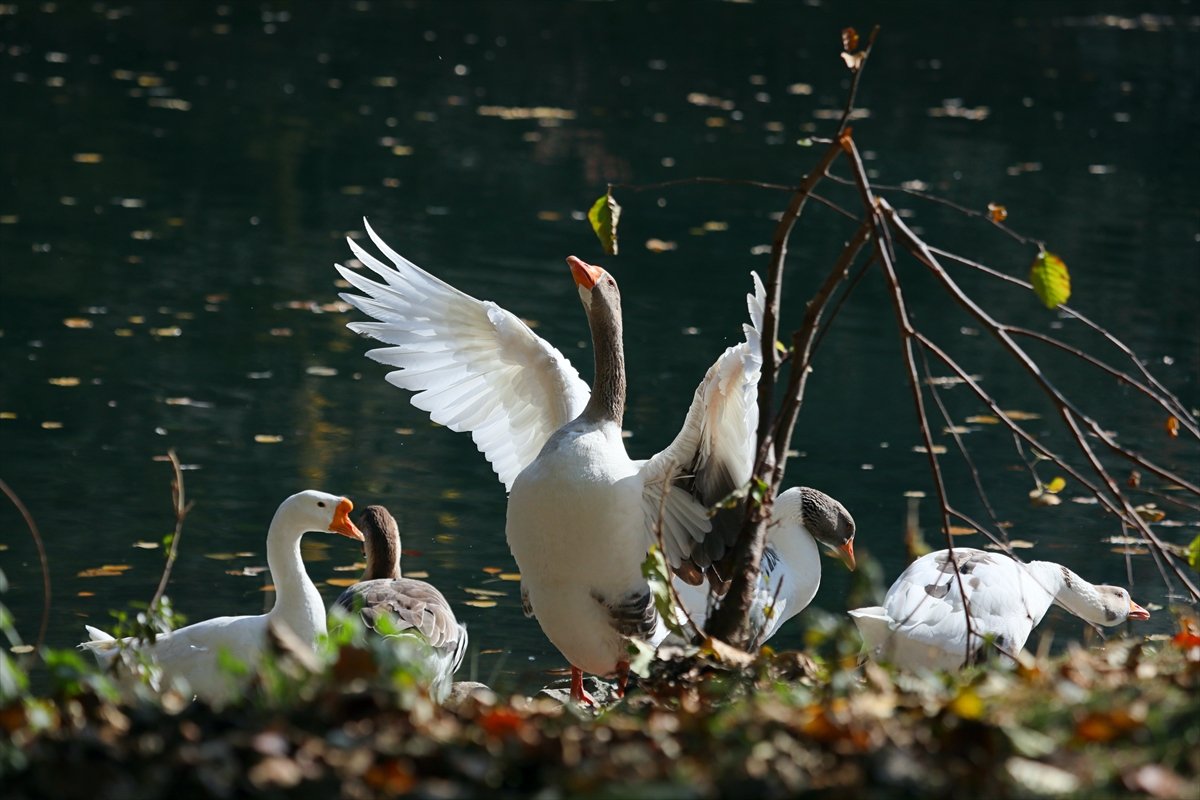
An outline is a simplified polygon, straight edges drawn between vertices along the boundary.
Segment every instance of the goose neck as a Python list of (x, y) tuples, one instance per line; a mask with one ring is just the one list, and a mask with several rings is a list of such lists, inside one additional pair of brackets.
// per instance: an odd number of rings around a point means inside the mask
[(267, 562), (275, 592), (275, 602), (267, 616), (283, 620), (301, 639), (312, 640), (326, 629), (326, 619), (323, 601), (317, 589), (307, 574), (303, 562), (300, 545), (304, 530), (293, 524), (289, 525), (286, 515), (277, 512), (267, 536)]
[(1028, 566), (1043, 587), (1053, 595), (1054, 602), (1076, 616), (1088, 621), (1099, 623), (1104, 621), (1104, 608), (1102, 600), (1095, 586), (1064, 566), (1050, 562), (1033, 562)]
[(623, 421), (627, 389), (621, 320), (619, 310), (598, 303), (589, 315), (595, 358), (595, 378), (590, 399), (583, 413), (583, 417), (591, 421), (608, 421), (620, 426)]

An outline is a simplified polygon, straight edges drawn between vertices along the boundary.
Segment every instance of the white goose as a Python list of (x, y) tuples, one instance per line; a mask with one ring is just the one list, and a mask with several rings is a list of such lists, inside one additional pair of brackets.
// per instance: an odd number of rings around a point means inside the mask
[[(949, 549), (930, 553), (911, 563), (887, 592), (883, 607), (867, 607), (850, 611), (873, 658), (913, 670), (956, 669), (986, 654), (989, 641), (1001, 654), (1014, 655), (1022, 649), (1031, 632), (1053, 603), (1095, 625), (1114, 626), (1127, 620), (1148, 620), (1149, 612), (1133, 601), (1125, 588), (1091, 584), (1060, 564), (1038, 561), (1023, 563), (1005, 555), (969, 548), (953, 548), (953, 561)], [(970, 621), (969, 633), (963, 603), (965, 592)]]
[[(825, 546), (852, 571), (855, 566), (853, 543), (856, 528), (853, 518), (840, 502), (820, 491), (806, 487), (793, 487), (781, 493), (774, 502), (761, 564), (760, 578), (750, 610), (750, 623), (754, 636), (750, 644), (751, 649), (759, 647), (772, 637), (782, 625), (809, 605), (815, 596), (821, 581), (821, 557), (818, 544)], [(710, 612), (710, 596), (723, 596), (728, 586), (711, 586), (716, 579), (711, 570), (700, 585), (691, 585), (677, 576), (673, 582), (681, 603), (691, 620), (702, 629)]]
[[(275, 603), (267, 614), (250, 616), (226, 616), (204, 620), (157, 636), (152, 644), (125, 639), (119, 640), (93, 626), (85, 626), (91, 638), (79, 646), (92, 651), (102, 666), (107, 666), (119, 656), (122, 644), (138, 648), (169, 682), (181, 681), (200, 698), (221, 706), (234, 699), (252, 676), (267, 645), (269, 628), (282, 624), (303, 641), (314, 644), (318, 635), (326, 632), (326, 614), (323, 600), (305, 570), (300, 551), (300, 540), (307, 531), (326, 531), (362, 541), (363, 535), (348, 518), (353, 504), (346, 498), (311, 490), (294, 494), (281, 504), (272, 519), (266, 540), (267, 561), (275, 591)], [(225, 651), (248, 668), (248, 675), (240, 678), (220, 666), (220, 652)]]
[(400, 566), (401, 551), (399, 530), (395, 519), (383, 506), (373, 505), (366, 508), (360, 518), (360, 526), (365, 538), (364, 546), (366, 567), (361, 581), (347, 588), (334, 602), (348, 612), (358, 612), (366, 625), (377, 632), (380, 618), (388, 618), (388, 635), (420, 640), (419, 658), (426, 672), (431, 678), (431, 695), (441, 703), (449, 693), (455, 672), (461, 664), (467, 648), (468, 637), (466, 628), (458, 622), (449, 603), (439, 590), (425, 581), (402, 577)]
[(742, 326), (747, 340), (725, 350), (697, 388), (680, 433), (666, 449), (644, 462), (629, 458), (621, 435), (626, 389), (619, 290), (611, 274), (572, 256), (567, 259), (589, 321), (595, 353), (595, 393), (591, 393), (567, 359), (511, 313), (493, 303), (476, 300), (432, 276), (390, 249), (367, 223), (367, 234), (393, 264), (388, 266), (349, 239), (351, 250), (383, 283), (339, 265), (341, 276), (368, 297), (342, 293), (341, 297), (378, 321), (349, 323), (350, 328), (393, 346), (368, 351), (368, 357), (397, 369), (386, 376), (389, 383), (414, 392), (412, 403), (452, 430), (469, 432), (510, 493), (506, 529), (509, 546), (521, 571), (523, 605), (572, 666), (572, 698), (590, 703), (581, 683), (583, 672), (618, 676), (620, 693), (627, 677), (627, 638), (638, 637), (657, 643), (665, 635), (640, 566), (660, 527), (666, 557), (675, 571), (698, 583), (735, 540), (740, 522), (738, 511), (722, 511), (710, 522), (706, 510), (750, 480), (757, 419), (757, 384), (761, 368), (760, 335), (765, 290), (754, 274), (755, 293), (747, 298), (752, 324)]

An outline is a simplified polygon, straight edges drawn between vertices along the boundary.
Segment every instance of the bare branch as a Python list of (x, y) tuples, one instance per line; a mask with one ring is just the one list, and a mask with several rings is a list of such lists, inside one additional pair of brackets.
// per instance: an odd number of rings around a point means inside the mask
[(51, 607), (51, 586), (47, 555), (42, 537), (31, 514), (19, 497), (8, 485), (4, 480), (0, 479), (0, 489), (10, 500), (22, 516), (32, 537), (38, 553), (43, 585), (43, 608), (37, 637), (34, 647), (35, 651), (40, 649), (45, 639)]
[(176, 521), (170, 548), (158, 586), (150, 602), (151, 610), (159, 603), (165, 591), (174, 564), (177, 558), (179, 544), (182, 534), (184, 520), (192, 505), (186, 501), (181, 464), (174, 450), (170, 449), (167, 454), (167, 458), (171, 464), (173, 470), (172, 491), (172, 497)]

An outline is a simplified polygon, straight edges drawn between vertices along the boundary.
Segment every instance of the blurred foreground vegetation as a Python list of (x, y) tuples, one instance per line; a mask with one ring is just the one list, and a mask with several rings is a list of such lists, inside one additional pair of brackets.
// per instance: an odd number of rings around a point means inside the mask
[(19, 662), (7, 657), (0, 720), (0, 782), (7, 800), (30, 798), (232, 797), (236, 796), (354, 798), (405, 795), (432, 797), (584, 796), (589, 797), (1038, 797), (1042, 796), (1195, 798), (1200, 787), (1200, 637), (1187, 622), (1179, 635), (1154, 641), (1116, 640), (1090, 649), (1075, 645), (1058, 657), (1033, 659), (1015, 669), (990, 664), (950, 676), (911, 676), (859, 662), (857, 638), (845, 622), (811, 616), (807, 653), (764, 651), (754, 660), (719, 646), (688, 653), (664, 651), (628, 698), (597, 713), (565, 707), (548, 695), (500, 697), (485, 689), (459, 693), (444, 708), (431, 703), (412, 674), (380, 642), (337, 632), (316, 653), (279, 649), (239, 705), (222, 710), (141, 685), (120, 687), (83, 653), (42, 651), (47, 687), (34, 693)]

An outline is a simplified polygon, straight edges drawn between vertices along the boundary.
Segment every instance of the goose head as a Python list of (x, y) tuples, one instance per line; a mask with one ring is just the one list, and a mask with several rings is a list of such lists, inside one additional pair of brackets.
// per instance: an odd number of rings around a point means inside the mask
[(400, 538), (397, 522), (384, 506), (372, 505), (365, 508), (360, 517), (360, 525), (364, 538), (363, 550), (366, 562), (366, 567), (362, 581), (381, 579), (399, 579), (402, 575), (400, 567)]
[(298, 493), (286, 499), (277, 512), (276, 519), (286, 530), (293, 531), (298, 535), (310, 531), (317, 531), (335, 533), (357, 541), (363, 541), (364, 537), (362, 533), (348, 517), (353, 505), (349, 499), (314, 490), (306, 490)]
[(856, 563), (853, 546), (856, 529), (855, 522), (846, 508), (837, 500), (824, 493), (809, 487), (794, 487), (782, 493), (776, 502), (791, 510), (792, 517), (797, 516), (796, 506), (798, 506), (798, 521), (817, 542), (827, 548), (851, 570), (855, 569)]
[(1144, 608), (1132, 600), (1128, 591), (1122, 587), (1107, 585), (1073, 585), (1069, 584), (1065, 592), (1060, 592), (1058, 599), (1061, 603), (1078, 616), (1089, 622), (1099, 625), (1108, 626), (1118, 625), (1128, 620), (1148, 620), (1151, 614)]

